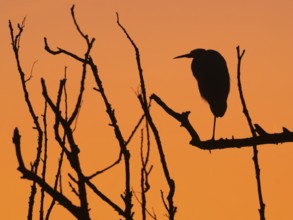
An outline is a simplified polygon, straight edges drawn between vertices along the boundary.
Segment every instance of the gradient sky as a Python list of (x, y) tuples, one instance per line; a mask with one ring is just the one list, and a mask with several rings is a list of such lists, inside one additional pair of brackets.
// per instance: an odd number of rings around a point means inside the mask
[[(33, 78), (29, 81), (28, 86), (33, 104), (38, 114), (42, 114), (44, 102), (41, 95), (40, 78), (46, 79), (50, 94), (55, 97), (58, 84), (64, 73), (64, 66), (68, 67), (68, 86), (71, 105), (77, 93), (80, 73), (80, 64), (64, 56), (51, 56), (44, 51), (43, 37), (47, 37), (51, 47), (58, 46), (79, 54), (84, 54), (85, 45), (75, 29), (70, 16), (70, 7), (75, 4), (76, 16), (83, 31), (96, 39), (92, 55), (99, 68), (105, 89), (114, 108), (125, 139), (129, 135), (142, 113), (135, 92), (139, 85), (139, 81), (133, 48), (117, 25), (115, 12), (119, 12), (121, 22), (132, 36), (140, 50), (148, 94), (155, 93), (178, 112), (191, 111), (190, 120), (203, 140), (211, 138), (213, 117), (207, 104), (200, 97), (197, 86), (190, 69), (191, 59), (174, 60), (173, 57), (186, 53), (196, 48), (216, 49), (226, 58), (231, 78), (231, 91), (228, 100), (228, 109), (224, 117), (218, 120), (216, 138), (238, 138), (250, 136), (249, 128), (242, 111), (237, 88), (236, 69), (237, 62), (236, 49), (237, 45), (246, 50), (242, 64), (242, 78), (244, 94), (253, 122), (259, 124), (268, 132), (281, 132), (283, 126), (293, 131), (293, 88), (292, 84), (293, 18), (293, 2), (289, 0), (270, 1), (234, 1), (230, 0), (216, 1), (207, 0), (159, 1), (94, 1), (90, 0), (76, 1), (38, 1), (28, 0), (2, 1), (0, 11), (0, 71), (2, 75), (0, 82), (0, 99), (2, 104), (0, 118), (0, 164), (3, 177), (0, 186), (0, 198), (1, 217), (10, 220), (25, 219), (30, 186), (30, 182), (20, 178), (21, 174), (16, 170), (18, 166), (13, 145), (11, 140), (13, 129), (18, 126), (22, 135), (24, 160), (28, 167), (35, 155), (36, 133), (32, 128), (33, 124), (24, 101), (15, 61), (12, 51), (7, 20), (11, 19), (15, 27), (26, 15), (26, 26), (22, 37), (20, 55), (24, 70), (29, 74), (33, 63), (37, 60), (33, 73)], [(175, 204), (178, 208), (176, 218), (185, 220), (200, 219), (204, 220), (215, 219), (236, 220), (259, 219), (256, 183), (251, 148), (221, 150), (210, 153), (189, 145), (190, 138), (184, 129), (157, 106), (153, 104), (151, 111), (160, 132), (171, 174), (176, 183)], [(94, 84), (93, 77), (89, 74), (83, 105), (79, 118), (76, 136), (81, 152), (81, 161), (85, 172), (89, 174), (104, 167), (116, 159), (120, 150), (117, 145), (100, 97), (92, 88)], [(263, 145), (259, 147), (259, 158), (264, 201), (266, 205), (266, 218), (272, 220), (293, 219), (292, 207), (293, 189), (293, 145), (289, 144)], [(159, 162), (156, 146), (153, 141), (151, 158), (154, 168), (150, 180), (152, 187), (148, 196), (150, 209), (154, 208), (159, 219), (165, 219), (163, 206), (160, 200), (160, 189), (167, 191), (166, 185)], [(95, 183), (114, 200), (121, 204), (120, 195), (123, 191), (123, 182), (122, 167), (116, 167), (112, 171), (97, 178)], [(118, 215), (109, 207), (89, 193), (92, 219), (119, 219)], [(137, 176), (139, 172), (139, 150), (140, 136), (138, 133), (129, 147), (132, 153), (133, 190), (139, 191)], [(60, 150), (51, 139), (50, 146), (52, 178), (56, 169), (56, 156)], [(62, 207), (57, 206), (51, 219), (73, 219)], [(74, 198), (65, 180), (65, 191), (70, 198)], [(139, 209), (135, 209), (135, 219), (140, 219)]]

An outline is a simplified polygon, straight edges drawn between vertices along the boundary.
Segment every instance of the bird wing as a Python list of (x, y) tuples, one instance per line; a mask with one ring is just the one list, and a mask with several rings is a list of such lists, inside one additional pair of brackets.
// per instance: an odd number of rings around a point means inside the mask
[(227, 103), (226, 103), (228, 95), (230, 88), (230, 80), (227, 66), (226, 62), (222, 56), (217, 51), (211, 50), (207, 50), (203, 56), (195, 58), (192, 64), (192, 70), (194, 75), (198, 82), (199, 90), (202, 97), (208, 102), (213, 113), (217, 117), (222, 117), (225, 112), (227, 107)]

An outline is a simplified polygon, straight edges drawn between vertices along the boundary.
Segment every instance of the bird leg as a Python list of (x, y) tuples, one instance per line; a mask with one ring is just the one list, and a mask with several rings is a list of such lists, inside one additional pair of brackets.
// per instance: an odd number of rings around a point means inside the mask
[(212, 140), (215, 140), (215, 134), (216, 120), (216, 115), (214, 118), (213, 132), (212, 136)]

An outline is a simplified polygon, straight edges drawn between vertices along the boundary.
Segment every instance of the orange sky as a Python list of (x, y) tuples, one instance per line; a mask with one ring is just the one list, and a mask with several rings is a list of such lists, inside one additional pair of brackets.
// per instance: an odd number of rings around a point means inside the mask
[[(139, 82), (133, 49), (116, 23), (116, 12), (119, 12), (121, 22), (127, 29), (140, 49), (143, 68), (148, 94), (155, 93), (177, 111), (191, 111), (190, 119), (202, 139), (211, 138), (213, 117), (207, 104), (200, 97), (195, 80), (190, 69), (191, 60), (174, 60), (173, 57), (186, 53), (196, 48), (216, 49), (226, 58), (231, 78), (231, 91), (228, 100), (228, 109), (224, 117), (218, 120), (216, 137), (236, 138), (249, 136), (250, 132), (242, 112), (237, 88), (236, 69), (236, 45), (246, 50), (242, 66), (243, 89), (253, 122), (260, 124), (267, 132), (281, 132), (283, 126), (293, 131), (292, 103), (293, 93), (292, 81), (293, 21), (293, 2), (288, 0), (272, 1), (212, 1), (208, 0), (158, 1), (139, 2), (135, 1), (71, 1), (28, 1), (15, 0), (2, 2), (0, 10), (0, 49), (1, 63), (0, 98), (2, 105), (0, 117), (0, 160), (1, 172), (4, 176), (0, 184), (0, 195), (1, 217), (10, 220), (26, 218), (27, 204), (30, 186), (29, 181), (20, 179), (21, 175), (17, 170), (17, 162), (13, 145), (11, 140), (13, 129), (18, 126), (22, 135), (24, 160), (28, 166), (35, 156), (36, 134), (32, 128), (33, 124), (24, 102), (21, 86), (12, 51), (7, 19), (11, 19), (14, 25), (26, 16), (26, 27), (22, 37), (20, 54), (24, 70), (29, 74), (32, 64), (37, 60), (28, 88), (37, 113), (41, 115), (44, 103), (41, 95), (40, 78), (45, 77), (51, 95), (55, 97), (58, 84), (64, 73), (64, 66), (68, 66), (68, 83), (70, 102), (74, 103), (77, 92), (80, 73), (79, 64), (64, 56), (51, 56), (44, 51), (43, 37), (47, 36), (50, 46), (58, 46), (80, 54), (84, 53), (85, 45), (75, 29), (70, 16), (70, 8), (75, 2), (76, 16), (83, 31), (96, 39), (92, 55), (98, 66), (104, 86), (118, 118), (118, 122), (126, 139), (142, 113), (137, 99), (133, 91), (137, 89)], [(218, 219), (233, 220), (259, 219), (255, 173), (252, 160), (252, 148), (208, 152), (200, 150), (188, 144), (190, 139), (185, 130), (179, 127), (178, 123), (154, 104), (152, 108), (153, 117), (159, 128), (171, 175), (176, 183), (175, 204), (178, 208), (177, 219)], [(94, 84), (93, 78), (89, 73), (86, 90), (76, 132), (76, 138), (81, 151), (81, 162), (88, 175), (110, 163), (118, 157), (119, 149), (117, 145), (100, 97), (92, 88)], [(293, 177), (292, 173), (293, 153), (292, 144), (283, 144), (278, 146), (265, 145), (259, 147), (259, 158), (264, 201), (266, 205), (266, 217), (271, 220), (292, 219)], [(151, 157), (154, 168), (150, 181), (153, 187), (149, 195), (149, 204), (156, 212), (159, 219), (164, 219), (164, 209), (160, 199), (160, 189), (167, 191), (166, 185), (159, 162), (156, 146), (153, 141)], [(120, 195), (123, 191), (123, 182), (122, 167), (117, 167), (108, 173), (98, 177), (96, 183), (108, 195), (121, 205)], [(115, 212), (89, 192), (92, 219), (119, 219)], [(139, 175), (139, 135), (137, 134), (130, 146), (133, 176)], [(56, 155), (60, 150), (52, 139), (50, 143), (52, 171), (49, 175), (53, 176), (56, 168)], [(60, 206), (55, 209), (53, 219), (74, 219)], [(135, 176), (132, 186), (135, 191), (139, 191), (139, 185)], [(69, 198), (74, 198), (66, 182), (64, 187)], [(140, 211), (136, 208), (135, 219), (140, 219)]]

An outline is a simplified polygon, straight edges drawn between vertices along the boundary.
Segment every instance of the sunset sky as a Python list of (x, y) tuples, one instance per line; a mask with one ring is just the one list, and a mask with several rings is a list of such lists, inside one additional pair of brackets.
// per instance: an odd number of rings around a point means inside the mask
[[(74, 3), (76, 17), (83, 32), (96, 39), (91, 55), (99, 69), (99, 73), (126, 140), (143, 113), (136, 95), (139, 87), (139, 81), (134, 50), (116, 22), (116, 12), (119, 13), (120, 20), (139, 48), (148, 96), (155, 93), (177, 112), (191, 111), (190, 120), (203, 141), (212, 137), (213, 116), (207, 103), (201, 98), (190, 68), (191, 59), (172, 59), (196, 48), (215, 49), (226, 58), (231, 80), (231, 88), (228, 100), (228, 108), (225, 116), (217, 121), (216, 138), (240, 138), (252, 136), (243, 113), (238, 91), (236, 71), (237, 63), (236, 46), (246, 50), (242, 63), (242, 87), (253, 123), (258, 123), (269, 133), (280, 133), (284, 126), (293, 132), (293, 53), (293, 0), (234, 1), (230, 0), (132, 1), (94, 0), (67, 1), (1, 0), (0, 15), (0, 71), (2, 75), (0, 82), (1, 113), (0, 118), (0, 163), (2, 178), (0, 185), (0, 196), (1, 218), (11, 220), (26, 219), (31, 181), (21, 179), (12, 138), (14, 128), (18, 127), (22, 137), (22, 151), (27, 168), (35, 157), (37, 134), (25, 103), (11, 43), (8, 22), (10, 18), (16, 32), (17, 26), (26, 16), (25, 27), (21, 41), (20, 55), (22, 66), (28, 77), (35, 61), (31, 79), (27, 84), (31, 100), (40, 119), (44, 108), (40, 79), (45, 78), (51, 97), (55, 100), (59, 83), (67, 66), (69, 111), (73, 109), (78, 92), (81, 67), (80, 63), (63, 55), (53, 56), (45, 52), (43, 38), (47, 37), (51, 48), (62, 47), (83, 57), (87, 46), (76, 30), (69, 10)], [(254, 168), (252, 148), (216, 150), (211, 153), (189, 145), (190, 137), (180, 125), (153, 102), (151, 112), (160, 133), (170, 173), (176, 184), (174, 201), (178, 209), (176, 216), (177, 220), (209, 219), (234, 220), (259, 220), (259, 206)], [(119, 156), (119, 148), (99, 93), (92, 89), (95, 85), (94, 78), (89, 70), (84, 98), (75, 133), (84, 172), (89, 175), (112, 163)], [(284, 220), (293, 219), (293, 143), (259, 146), (259, 159), (266, 216), (268, 220)], [(168, 191), (159, 161), (158, 153), (155, 143), (152, 138), (150, 161), (154, 166), (150, 179), (151, 189), (148, 195), (148, 208), (156, 212), (158, 219), (167, 219), (159, 190)], [(121, 193), (124, 189), (123, 164), (94, 179), (97, 186), (122, 207)], [(118, 215), (107, 205), (88, 190), (92, 219), (119, 219)], [(139, 130), (130, 144), (132, 172), (132, 188), (139, 195), (139, 184), (140, 160), (139, 156), (140, 136)], [(51, 184), (55, 175), (60, 148), (55, 144), (53, 128), (52, 111), (49, 115), (50, 121), (49, 159)], [(75, 219), (58, 204), (53, 211), (52, 219)], [(64, 168), (64, 194), (76, 201), (66, 179), (68, 171)], [(135, 219), (141, 219), (139, 204), (133, 197)]]

